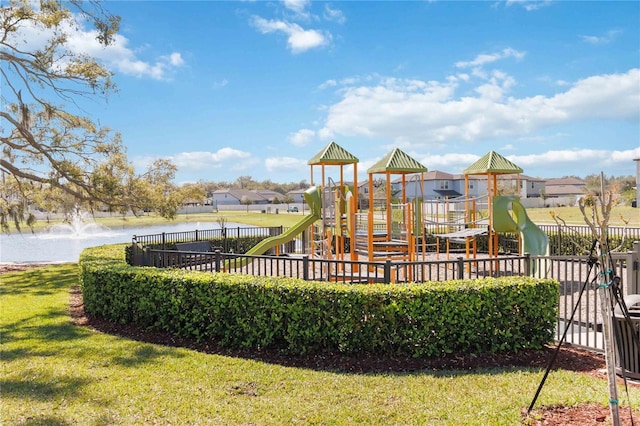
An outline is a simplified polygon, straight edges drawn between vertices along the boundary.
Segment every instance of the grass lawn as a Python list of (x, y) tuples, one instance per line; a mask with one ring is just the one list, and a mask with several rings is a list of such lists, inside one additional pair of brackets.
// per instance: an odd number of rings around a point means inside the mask
[[(201, 353), (187, 349), (159, 346), (104, 334), (73, 324), (68, 311), (69, 291), (78, 281), (77, 264), (53, 266), (1, 275), (0, 294), (0, 351), (0, 425), (107, 425), (173, 424), (258, 425), (310, 424), (339, 425), (367, 424), (372, 425), (520, 425), (521, 410), (529, 406), (544, 370), (522, 368), (379, 374), (354, 374), (286, 367), (253, 360)], [(567, 405), (594, 402), (608, 406), (608, 390), (606, 381), (582, 374), (560, 370), (550, 374), (536, 406), (560, 404)], [(640, 388), (631, 390), (631, 405), (640, 406)], [(626, 394), (620, 393), (621, 403), (627, 404)]]
[[(283, 226), (287, 227), (291, 226), (297, 222), (303, 217), (301, 213), (264, 214), (259, 212), (230, 211), (226, 212), (187, 214), (179, 214), (172, 220), (165, 219), (156, 215), (130, 216), (123, 217), (121, 216), (99, 217), (94, 220), (98, 223), (113, 229), (117, 229), (148, 226), (155, 225), (170, 225), (178, 223), (196, 223), (209, 222), (216, 223), (222, 217), (228, 222), (240, 223), (249, 225), (269, 227), (270, 226)], [(57, 223), (62, 223), (62, 220), (37, 220), (33, 227), (33, 232), (39, 232), (44, 230), (50, 226)], [(24, 225), (23, 226), (22, 232), (31, 232), (31, 229)], [(17, 232), (12, 228), (10, 232)]]

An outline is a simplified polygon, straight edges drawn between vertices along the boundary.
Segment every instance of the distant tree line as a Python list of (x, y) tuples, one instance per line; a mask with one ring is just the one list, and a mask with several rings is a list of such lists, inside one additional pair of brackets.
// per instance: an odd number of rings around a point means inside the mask
[(306, 189), (310, 186), (306, 180), (302, 180), (298, 182), (282, 183), (277, 183), (270, 180), (256, 181), (250, 176), (243, 175), (231, 182), (225, 181), (216, 182), (212, 181), (200, 181), (196, 184), (189, 184), (191, 185), (199, 185), (209, 198), (215, 191), (222, 189), (265, 190), (270, 190), (284, 195), (293, 190)]

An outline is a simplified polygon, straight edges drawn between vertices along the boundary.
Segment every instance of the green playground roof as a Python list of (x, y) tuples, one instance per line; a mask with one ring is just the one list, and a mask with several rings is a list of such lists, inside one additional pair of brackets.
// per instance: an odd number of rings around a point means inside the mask
[(491, 173), (496, 174), (501, 174), (514, 173), (518, 174), (523, 172), (523, 169), (518, 166), (501, 155), (492, 150), (463, 171), (463, 174), (467, 175), (482, 174), (487, 174)]
[(386, 173), (388, 172), (398, 174), (404, 174), (422, 172), (428, 172), (428, 169), (416, 160), (398, 148), (395, 148), (383, 158), (368, 169), (367, 173), (371, 174), (376, 173)]
[(358, 163), (359, 159), (350, 153), (333, 141), (308, 161), (307, 165), (328, 165), (349, 164)]

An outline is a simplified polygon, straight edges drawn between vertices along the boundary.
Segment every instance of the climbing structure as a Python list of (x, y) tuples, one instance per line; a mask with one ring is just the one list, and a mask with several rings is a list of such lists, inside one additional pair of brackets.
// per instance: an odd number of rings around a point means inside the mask
[[(347, 253), (350, 260), (357, 260), (357, 255), (352, 244), (354, 230), (352, 220), (357, 205), (356, 200), (358, 199), (357, 168), (358, 159), (339, 145), (332, 141), (308, 161), (311, 174), (311, 185), (319, 186), (321, 191), (321, 223), (314, 226), (312, 232), (310, 253), (326, 259), (333, 258), (340, 260), (344, 260)], [(346, 183), (344, 176), (345, 166), (353, 166), (353, 178), (351, 187)], [(339, 167), (339, 176), (337, 181), (327, 175), (328, 167)], [(314, 175), (314, 167), (320, 167), (321, 173), (321, 181), (317, 184)]]
[[(384, 259), (396, 259), (412, 261), (416, 259), (416, 238), (422, 236), (423, 229), (420, 217), (423, 188), (421, 187), (421, 197), (417, 197), (412, 204), (408, 202), (405, 189), (408, 175), (420, 174), (420, 183), (424, 182), (424, 174), (428, 169), (397, 147), (367, 170), (369, 177), (368, 185), (369, 201), (367, 216), (367, 235), (360, 232), (356, 235), (357, 240), (356, 245), (361, 249), (365, 247), (369, 262)], [(383, 203), (376, 204), (374, 177), (380, 174), (384, 175), (385, 189), (385, 198)], [(392, 203), (393, 194), (392, 189), (392, 178), (395, 174), (400, 176), (399, 203)]]
[(466, 193), (469, 192), (468, 179), (469, 175), (487, 175), (487, 189), (489, 222), (488, 231), (489, 235), (488, 242), (489, 255), (493, 257), (497, 256), (499, 250), (498, 233), (507, 232), (519, 233), (519, 252), (540, 255), (548, 254), (548, 238), (544, 232), (532, 222), (529, 219), (519, 197), (514, 195), (506, 196), (498, 195), (497, 176), (501, 174), (516, 174), (516, 190), (520, 192), (520, 174), (524, 170), (494, 151), (491, 151), (463, 171), (466, 185)]

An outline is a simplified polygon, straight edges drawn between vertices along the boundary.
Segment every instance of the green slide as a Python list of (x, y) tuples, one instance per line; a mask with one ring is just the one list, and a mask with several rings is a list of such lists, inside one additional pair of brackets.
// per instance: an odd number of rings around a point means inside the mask
[[(525, 209), (520, 202), (518, 196), (495, 196), (493, 199), (493, 228), (495, 232), (520, 232), (523, 240), (523, 252), (533, 255), (549, 255), (549, 242), (548, 237), (528, 216)], [(513, 214), (513, 219), (509, 213), (509, 204), (511, 203)]]
[[(246, 252), (246, 255), (262, 255), (270, 249), (279, 245), (284, 244), (292, 240), (298, 235), (315, 222), (321, 218), (321, 202), (320, 189), (314, 186), (306, 190), (304, 194), (307, 203), (310, 208), (311, 213), (305, 216), (298, 222), (285, 232), (279, 235), (263, 240)], [(236, 268), (245, 266), (253, 260), (250, 258), (242, 258), (242, 260), (237, 262), (233, 262), (234, 267)], [(228, 262), (225, 262), (225, 269), (229, 268)]]

